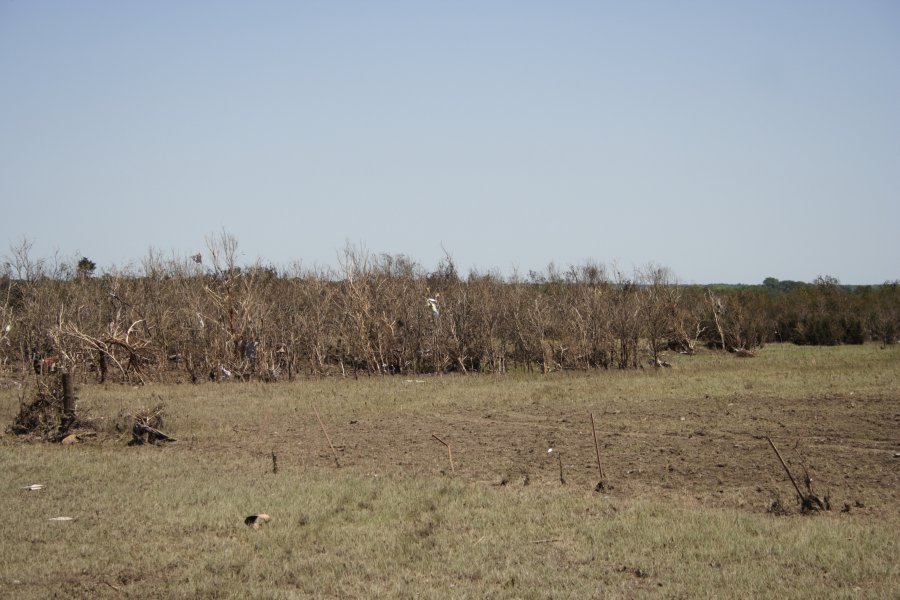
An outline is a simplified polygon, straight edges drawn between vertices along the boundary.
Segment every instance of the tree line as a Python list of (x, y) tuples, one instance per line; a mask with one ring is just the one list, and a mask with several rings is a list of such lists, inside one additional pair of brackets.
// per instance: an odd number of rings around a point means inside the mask
[(896, 282), (875, 286), (843, 286), (834, 278), (822, 277), (811, 283), (783, 282), (770, 278), (759, 286), (681, 285), (667, 267), (651, 264), (628, 273), (594, 262), (506, 277), (491, 271), (460, 274), (449, 255), (432, 271), (403, 255), (376, 254), (348, 245), (337, 269), (237, 265), (237, 239), (226, 233), (209, 241), (205, 254), (168, 258), (152, 251), (138, 265), (96, 274), (96, 265), (86, 257), (74, 262), (31, 259), (26, 241), (6, 258), (0, 280), (0, 373), (46, 372), (63, 367), (76, 370), (82, 381), (203, 381), (227, 378), (273, 381), (301, 376), (448, 373), (501, 373), (514, 370), (540, 371), (667, 367), (667, 353), (693, 353), (702, 346), (747, 356), (771, 341), (822, 345), (896, 342), (900, 328), (900, 288)]

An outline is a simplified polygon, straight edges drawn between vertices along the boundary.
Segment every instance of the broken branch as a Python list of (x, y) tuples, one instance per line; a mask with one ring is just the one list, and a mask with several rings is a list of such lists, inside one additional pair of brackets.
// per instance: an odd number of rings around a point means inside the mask
[(770, 438), (767, 435), (765, 439), (766, 439), (774, 451), (795, 489), (802, 504), (805, 502), (805, 498), (777, 448)]
[(449, 461), (451, 468), (451, 472), (455, 474), (455, 470), (452, 457), (452, 451), (450, 445), (446, 442), (437, 436), (432, 432), (432, 437), (436, 440), (442, 444), (447, 448)]
[(601, 479), (605, 479), (601, 464), (598, 441), (596, 433), (594, 420), (593, 413), (589, 411), (591, 421), (592, 431), (595, 448), (598, 467)]
[(331, 449), (336, 466), (340, 469), (340, 465), (337, 454), (329, 436), (320, 417), (319, 413), (315, 404), (313, 406), (315, 413), (317, 419), (329, 445)]

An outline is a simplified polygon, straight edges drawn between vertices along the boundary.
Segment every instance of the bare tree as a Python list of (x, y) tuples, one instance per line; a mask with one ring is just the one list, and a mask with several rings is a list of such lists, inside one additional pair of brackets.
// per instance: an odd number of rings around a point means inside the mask
[(667, 365), (660, 357), (660, 351), (668, 346), (668, 341), (675, 336), (675, 317), (678, 312), (680, 293), (674, 281), (668, 268), (651, 264), (636, 273), (636, 278), (640, 285), (638, 294), (639, 300), (640, 314), (648, 343), (652, 366), (658, 367)]

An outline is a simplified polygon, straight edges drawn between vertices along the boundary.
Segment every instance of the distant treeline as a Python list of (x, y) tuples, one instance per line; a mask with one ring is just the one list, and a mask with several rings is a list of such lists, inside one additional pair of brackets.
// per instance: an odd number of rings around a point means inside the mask
[(83, 381), (198, 381), (227, 378), (274, 380), (306, 375), (407, 374), (457, 372), (504, 372), (509, 370), (618, 369), (666, 366), (666, 353), (693, 353), (700, 345), (748, 356), (769, 341), (824, 345), (896, 342), (900, 331), (900, 284), (848, 287), (827, 276), (810, 283), (769, 280), (754, 286), (679, 285), (667, 268), (651, 265), (627, 274), (593, 262), (513, 278), (476, 270), (462, 277), (449, 257), (430, 271), (405, 256), (378, 255), (347, 247), (338, 270), (293, 268), (280, 270), (260, 265), (241, 268), (235, 262), (237, 242), (225, 233), (202, 255), (169, 260), (152, 253), (139, 266), (97, 275), (94, 263), (85, 257), (72, 264), (30, 260), (24, 247), (6, 261), (0, 280), (0, 373), (47, 372), (60, 367), (73, 368)]

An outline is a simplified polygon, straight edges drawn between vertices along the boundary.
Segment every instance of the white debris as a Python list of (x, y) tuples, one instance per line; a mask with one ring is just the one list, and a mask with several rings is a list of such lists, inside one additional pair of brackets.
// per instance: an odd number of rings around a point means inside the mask
[(440, 312), (438, 307), (436, 298), (427, 298), (426, 305), (431, 308), (433, 315), (436, 317), (440, 316)]
[(552, 447), (547, 450), (548, 454), (551, 454), (553, 452), (553, 448)]
[(244, 523), (249, 526), (257, 530), (261, 528), (264, 524), (269, 522), (271, 519), (270, 515), (263, 513), (255, 515), (251, 515), (245, 518)]
[(37, 491), (43, 489), (45, 486), (42, 484), (29, 484), (31, 485), (24, 486), (23, 489), (27, 491)]
[(73, 519), (72, 517), (64, 516), (61, 516), (57, 517), (53, 517), (48, 520), (50, 521), (72, 521)]

